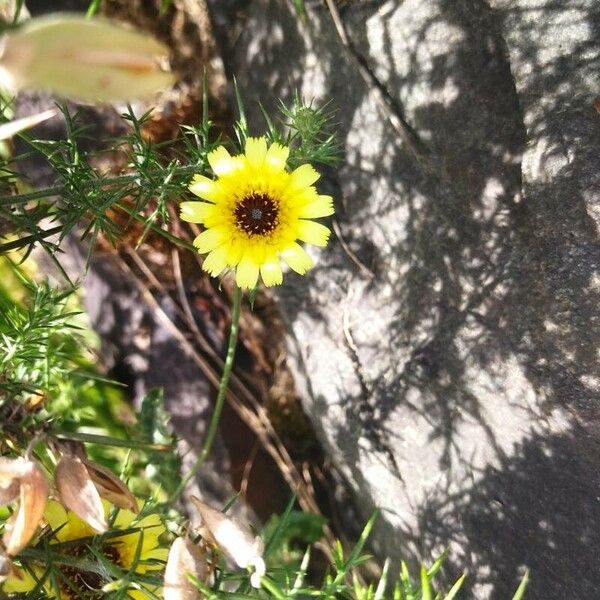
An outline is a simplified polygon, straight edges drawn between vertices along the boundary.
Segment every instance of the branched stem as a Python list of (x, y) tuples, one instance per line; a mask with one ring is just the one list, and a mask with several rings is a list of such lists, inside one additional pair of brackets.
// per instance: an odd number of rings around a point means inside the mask
[(170, 503), (175, 502), (183, 492), (188, 484), (196, 475), (208, 456), (214, 442), (226, 396), (228, 385), (232, 370), (235, 354), (237, 342), (241, 309), (242, 290), (236, 285), (233, 294), (233, 302), (231, 322), (227, 353), (219, 386), (217, 398), (204, 443), (197, 459), (191, 470), (181, 482), (172, 496)]
[[(164, 176), (164, 170), (158, 171), (159, 170), (141, 174), (139, 173), (109, 177), (101, 177), (82, 182), (80, 183), (82, 189), (91, 189), (104, 186), (110, 186), (126, 184), (135, 182), (145, 178), (147, 179), (156, 176)], [(0, 206), (7, 206), (26, 203), (30, 201), (61, 195), (66, 191), (68, 185), (61, 185), (10, 196), (0, 196)], [(190, 175), (199, 172), (199, 165), (187, 165), (173, 169), (174, 175)]]

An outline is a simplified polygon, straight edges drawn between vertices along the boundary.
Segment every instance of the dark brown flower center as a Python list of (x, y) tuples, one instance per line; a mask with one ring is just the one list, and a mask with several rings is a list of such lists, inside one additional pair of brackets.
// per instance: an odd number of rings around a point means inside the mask
[(264, 235), (271, 232), (277, 226), (279, 211), (278, 205), (269, 195), (260, 193), (251, 193), (243, 198), (236, 206), (234, 213), (237, 226), (249, 235)]
[[(61, 582), (61, 595), (63, 599), (72, 599), (99, 600), (106, 596), (102, 591), (102, 586), (108, 581), (97, 572), (85, 570), (74, 566), (60, 565), (60, 571), (64, 578)], [(116, 565), (120, 564), (120, 554), (115, 546), (107, 545), (102, 546), (102, 553), (108, 560)], [(78, 545), (72, 547), (65, 551), (66, 554), (73, 557), (79, 557), (87, 554), (85, 545)]]

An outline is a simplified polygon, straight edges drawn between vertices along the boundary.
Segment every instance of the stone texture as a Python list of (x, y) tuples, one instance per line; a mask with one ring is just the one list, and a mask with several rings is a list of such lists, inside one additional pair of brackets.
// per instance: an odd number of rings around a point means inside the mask
[[(600, 94), (598, 33), (600, 8), (593, 0), (557, 3), (546, 0), (415, 0), (351, 3), (341, 15), (356, 54), (341, 44), (326, 6), (310, 5), (307, 20), (298, 19), (289, 2), (254, 0), (235, 52), (234, 70), (259, 133), (261, 118), (255, 100), (270, 108), (297, 88), (307, 97), (335, 101), (345, 160), (339, 169), (328, 173), (321, 186), (336, 197), (340, 239), (315, 255), (319, 263), (308, 278), (288, 277), (279, 297), (290, 324), (290, 349), (306, 409), (333, 461), (342, 472), (366, 519), (375, 506), (383, 509), (373, 546), (380, 555), (426, 558), (450, 544), (449, 577), (468, 568), (473, 598), (510, 598), (525, 565), (533, 570), (528, 598), (594, 597), (600, 585), (596, 564), (600, 541), (598, 410), (598, 227), (600, 117), (593, 108), (594, 94)], [(382, 90), (396, 113), (411, 125), (424, 152), (418, 157), (403, 143), (377, 99)], [(362, 62), (381, 85), (377, 88), (361, 77), (356, 64)], [(359, 258), (360, 268), (343, 246)]]

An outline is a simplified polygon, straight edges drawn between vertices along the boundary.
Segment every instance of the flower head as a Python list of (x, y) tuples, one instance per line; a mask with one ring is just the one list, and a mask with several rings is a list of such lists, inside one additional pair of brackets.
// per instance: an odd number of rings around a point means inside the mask
[[(158, 538), (165, 530), (158, 515), (151, 514), (139, 519), (132, 511), (119, 510), (108, 535), (96, 536), (92, 527), (71, 511), (66, 511), (58, 502), (51, 500), (46, 507), (44, 518), (51, 529), (50, 548), (56, 544), (59, 552), (76, 559), (89, 556), (91, 546), (110, 563), (125, 573), (132, 571), (137, 574), (150, 575), (163, 569), (169, 550), (160, 546)], [(51, 580), (47, 578), (44, 587), (47, 595), (51, 598), (59, 597), (63, 600), (93, 600), (105, 597), (103, 587), (110, 584), (108, 573), (101, 570), (89, 570), (83, 561), (81, 567), (56, 561), (52, 566), (56, 575), (55, 582), (61, 590), (59, 596)], [(32, 591), (44, 577), (48, 564), (31, 564), (28, 560), (28, 570), (23, 569), (17, 574), (8, 576), (2, 589), (7, 593), (23, 593)], [(156, 586), (143, 582), (135, 589), (128, 589), (124, 597), (142, 600), (155, 597)], [(106, 517), (110, 509), (109, 502), (103, 502)]]
[(251, 290), (257, 285), (259, 273), (265, 286), (282, 284), (281, 260), (302, 276), (314, 264), (297, 240), (318, 246), (326, 246), (330, 232), (328, 228), (312, 219), (330, 215), (334, 213), (332, 197), (318, 194), (314, 184), (320, 176), (310, 164), (303, 164), (290, 173), (285, 167), (290, 149), (275, 142), (267, 148), (266, 138), (248, 138), (244, 154), (233, 156), (222, 146), (208, 154), (208, 161), (217, 179), (196, 175), (188, 189), (205, 201), (182, 202), (181, 217), (186, 221), (203, 224), (206, 229), (193, 241), (200, 254), (207, 254), (202, 267), (213, 276), (217, 276), (228, 268), (235, 268), (237, 286)]

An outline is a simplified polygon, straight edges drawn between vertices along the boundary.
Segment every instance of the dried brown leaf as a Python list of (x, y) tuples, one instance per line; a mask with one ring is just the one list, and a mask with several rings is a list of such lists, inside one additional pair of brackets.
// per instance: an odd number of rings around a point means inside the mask
[(119, 508), (125, 509), (137, 514), (139, 510), (136, 498), (126, 485), (110, 470), (86, 459), (81, 459), (100, 496), (104, 498)]

